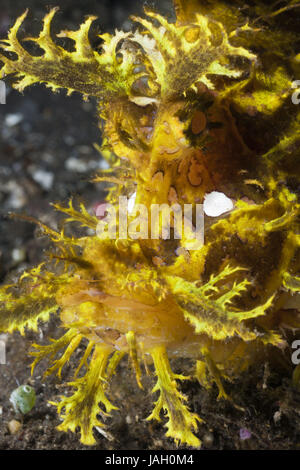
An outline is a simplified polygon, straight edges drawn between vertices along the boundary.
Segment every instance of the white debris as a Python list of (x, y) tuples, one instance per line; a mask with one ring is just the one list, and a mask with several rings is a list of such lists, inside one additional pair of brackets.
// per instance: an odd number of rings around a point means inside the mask
[(130, 424), (128, 425), (132, 424), (132, 419), (130, 415), (127, 415), (125, 419), (127, 424)]
[(5, 125), (9, 127), (13, 127), (17, 125), (24, 119), (23, 114), (19, 113), (14, 113), (16, 114), (7, 114), (5, 118)]
[(98, 432), (100, 434), (106, 438), (107, 440), (112, 441), (114, 440), (114, 438), (111, 433), (110, 433), (99, 426), (95, 426), (95, 428)]
[(204, 199), (203, 210), (206, 215), (212, 217), (216, 217), (222, 215), (222, 214), (232, 210), (234, 207), (233, 201), (229, 198), (223, 193), (215, 191), (205, 195)]
[(275, 412), (273, 416), (273, 419), (276, 426), (280, 421), (281, 419), (281, 411), (279, 410)]
[(87, 171), (87, 165), (85, 161), (79, 159), (74, 157), (71, 157), (67, 159), (65, 163), (65, 167), (67, 170), (76, 172), (83, 173)]
[[(87, 161), (86, 160), (74, 157), (71, 157), (66, 160), (65, 164), (65, 168), (69, 171), (73, 172), (84, 173), (90, 171), (94, 171), (100, 169), (105, 169), (109, 168), (109, 167), (108, 163), (104, 160), (98, 158), (96, 159), (91, 159)], [(87, 148), (90, 150), (88, 147)]]
[(105, 170), (103, 169), (108, 169), (110, 167), (108, 162), (104, 159), (101, 159), (99, 162), (99, 168)]
[(19, 184), (15, 181), (12, 180), (7, 183), (2, 188), (4, 192), (8, 192), (9, 196), (6, 202), (6, 205), (9, 210), (12, 209), (20, 209), (26, 205), (27, 201), (26, 195), (22, 187), (18, 185)]
[(42, 188), (46, 190), (50, 190), (52, 188), (54, 179), (54, 174), (50, 172), (43, 170), (37, 170), (32, 173), (32, 177)]
[(22, 262), (26, 259), (26, 252), (25, 248), (20, 247), (18, 248), (14, 248), (11, 253), (11, 256), (12, 260), (14, 263), (16, 265)]

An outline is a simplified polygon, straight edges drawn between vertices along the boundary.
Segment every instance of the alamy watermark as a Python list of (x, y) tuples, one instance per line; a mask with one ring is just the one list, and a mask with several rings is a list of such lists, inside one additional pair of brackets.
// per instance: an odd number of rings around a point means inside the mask
[(294, 340), (291, 347), (295, 350), (292, 354), (291, 359), (292, 363), (295, 365), (299, 365), (300, 363), (300, 340)]
[(202, 204), (184, 204), (183, 207), (179, 204), (151, 204), (149, 209), (145, 204), (135, 204), (130, 197), (129, 201), (126, 196), (120, 196), (118, 207), (108, 203), (100, 204), (97, 208), (96, 215), (99, 220), (96, 230), (97, 236), (102, 239), (149, 239), (156, 240), (160, 239), (167, 240), (182, 240), (182, 245), (189, 250), (198, 250), (204, 245), (204, 213)]
[(5, 341), (1, 340), (0, 341), (0, 365), (2, 365), (6, 364), (6, 346)]
[(4, 81), (2, 80), (0, 80), (0, 104), (6, 104), (6, 85)]
[(292, 87), (293, 89), (297, 89), (292, 95), (292, 103), (296, 105), (300, 104), (300, 80), (296, 80), (292, 82)]

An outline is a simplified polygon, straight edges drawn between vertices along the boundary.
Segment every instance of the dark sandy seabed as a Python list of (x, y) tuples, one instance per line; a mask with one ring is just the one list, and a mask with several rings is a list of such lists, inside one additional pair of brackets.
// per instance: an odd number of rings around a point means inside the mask
[[(26, 213), (54, 226), (60, 218), (48, 204), (55, 201), (66, 201), (73, 195), (85, 201), (89, 208), (104, 198), (101, 186), (89, 183), (89, 176), (102, 166), (99, 155), (92, 144), (102, 140), (97, 124), (95, 101), (84, 102), (77, 94), (68, 99), (63, 92), (55, 95), (42, 86), (28, 89), (22, 96), (9, 88), (6, 105), (0, 106), (0, 281), (12, 276), (40, 261), (48, 245), (46, 238), (36, 238), (36, 228), (30, 224), (5, 218), (9, 211)], [(245, 412), (237, 410), (231, 403), (217, 400), (217, 389), (208, 392), (191, 382), (182, 384), (182, 391), (188, 396), (190, 405), (206, 422), (199, 426), (198, 436), (203, 440), (203, 449), (298, 449), (300, 442), (300, 394), (290, 385), (291, 367), (278, 364), (271, 374), (267, 357), (266, 363), (243, 374), (235, 383), (225, 384), (235, 403), (244, 408)], [(79, 349), (69, 364), (63, 368), (62, 381), (51, 375), (44, 383), (41, 379), (46, 363), (39, 364), (32, 378), (30, 374), (30, 360), (26, 355), (32, 341), (45, 344), (48, 336), (53, 337), (60, 335), (59, 326), (53, 320), (36, 334), (28, 334), (25, 338), (17, 334), (0, 336), (6, 341), (7, 365), (0, 365), (0, 449), (90, 449), (79, 442), (79, 435), (56, 431), (59, 421), (55, 408), (47, 403), (63, 392), (61, 384), (72, 379), (72, 370), (80, 355)], [(107, 431), (115, 438), (111, 441), (95, 431), (98, 444), (91, 449), (101, 450), (176, 449), (175, 443), (165, 437), (162, 424), (144, 421), (151, 411), (153, 399), (150, 393), (155, 378), (144, 379), (145, 391), (139, 390), (125, 360), (111, 384), (111, 395), (120, 411), (113, 412), (112, 417), (107, 419)], [(51, 6), (60, 5), (61, 11), (54, 22), (57, 28), (75, 28), (87, 14), (97, 14), (102, 31), (131, 27), (126, 18), (132, 13), (141, 13), (143, 1), (107, 1), (56, 0)], [(47, 11), (48, 2), (32, 0), (0, 0), (0, 37), (4, 37), (16, 17), (28, 6), (31, 12), (29, 26), (31, 34), (37, 32), (42, 18)], [(8, 423), (13, 419), (18, 419), (9, 402), (9, 397), (18, 380), (20, 384), (28, 383), (36, 389), (37, 401), (32, 411), (23, 418), (21, 431), (13, 435), (8, 431)], [(162, 13), (170, 13), (170, 1), (147, 3), (158, 6)], [(189, 373), (192, 364), (179, 362), (172, 366)], [(241, 428), (246, 428), (253, 436), (244, 442), (240, 438)]]

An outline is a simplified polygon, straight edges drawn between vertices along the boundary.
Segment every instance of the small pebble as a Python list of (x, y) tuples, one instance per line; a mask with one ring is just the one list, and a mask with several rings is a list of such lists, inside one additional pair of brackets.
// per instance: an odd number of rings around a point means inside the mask
[(209, 432), (205, 434), (203, 438), (203, 443), (205, 447), (210, 447), (212, 446), (214, 441), (214, 437), (212, 433)]
[(64, 142), (67, 144), (65, 145), (73, 146), (75, 144), (75, 140), (72, 136), (68, 135), (64, 137)]
[(154, 440), (154, 445), (158, 448), (163, 448), (163, 444), (164, 445), (162, 440), (158, 439), (159, 440)]
[(274, 423), (277, 424), (278, 424), (281, 419), (281, 411), (279, 410), (275, 412), (273, 416)]
[(20, 113), (17, 113), (13, 114), (7, 114), (5, 118), (5, 125), (9, 127), (13, 127), (19, 124), (24, 118), (22, 114)]
[(15, 265), (16, 265), (22, 262), (26, 259), (26, 252), (25, 248), (15, 248), (12, 250), (11, 257), (14, 264)]
[(73, 157), (71, 157), (66, 160), (65, 164), (65, 168), (69, 171), (75, 172), (82, 173), (90, 171), (94, 171), (100, 168), (103, 169), (107, 167), (107, 166), (103, 165), (102, 160), (92, 160), (86, 161), (82, 159)]
[(78, 149), (79, 153), (83, 155), (87, 155), (91, 154), (92, 150), (92, 147), (86, 145), (82, 145), (78, 147)]
[(108, 162), (104, 159), (101, 159), (98, 164), (100, 170), (101, 169), (108, 169), (110, 167)]
[(32, 175), (33, 179), (45, 190), (49, 190), (52, 188), (54, 179), (54, 174), (50, 172), (42, 170), (36, 170)]
[(8, 424), (8, 429), (11, 435), (15, 434), (19, 431), (22, 426), (21, 422), (18, 421), (13, 419)]
[(16, 181), (11, 180), (2, 188), (4, 191), (9, 193), (9, 196), (6, 202), (6, 205), (8, 209), (20, 209), (25, 206), (27, 202), (27, 198), (23, 189)]
[(125, 419), (127, 424), (130, 424), (128, 425), (132, 424), (132, 419), (130, 415), (127, 415)]
[(88, 169), (86, 162), (83, 161), (79, 159), (72, 157), (71, 157), (67, 159), (65, 163), (65, 168), (70, 171), (82, 173), (86, 172)]

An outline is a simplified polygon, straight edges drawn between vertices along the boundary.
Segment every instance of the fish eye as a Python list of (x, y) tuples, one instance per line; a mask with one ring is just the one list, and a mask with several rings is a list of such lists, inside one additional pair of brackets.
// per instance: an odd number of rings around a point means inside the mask
[(25, 385), (24, 387), (23, 385), (23, 390), (24, 392), (29, 394), (31, 391), (31, 387), (27, 385)]

